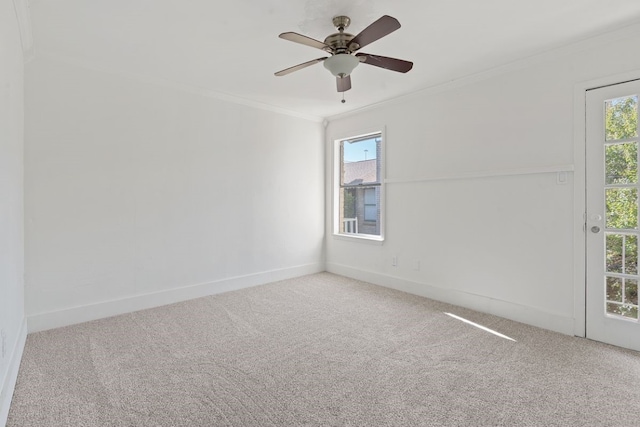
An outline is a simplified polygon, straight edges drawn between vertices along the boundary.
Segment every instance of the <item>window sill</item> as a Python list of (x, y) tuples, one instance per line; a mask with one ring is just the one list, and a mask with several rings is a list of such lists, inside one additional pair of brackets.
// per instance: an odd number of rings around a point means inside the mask
[(334, 233), (333, 236), (335, 240), (351, 241), (352, 242), (356, 241), (368, 244), (382, 245), (384, 241), (384, 237), (378, 236), (356, 235), (338, 234)]

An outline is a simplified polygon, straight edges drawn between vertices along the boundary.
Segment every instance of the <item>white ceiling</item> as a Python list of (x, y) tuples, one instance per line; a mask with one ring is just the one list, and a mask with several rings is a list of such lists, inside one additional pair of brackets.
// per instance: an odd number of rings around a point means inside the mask
[[(182, 86), (278, 108), (313, 117), (327, 117), (390, 99), (487, 70), (640, 22), (640, 0), (399, 0), (394, 2), (378, 0), (234, 0), (230, 1), (202, 0), (29, 0), (36, 58), (40, 55), (54, 56), (99, 69)], [(273, 72), (322, 56), (322, 51), (277, 38), (281, 32), (293, 31), (321, 40), (334, 31), (330, 18), (345, 14), (353, 20), (348, 32), (356, 34), (382, 15), (391, 15), (400, 21), (402, 28), (364, 48), (365, 52), (414, 61), (414, 68), (407, 75), (361, 64), (352, 74), (353, 89), (346, 93), (347, 103), (341, 105), (334, 78), (320, 63), (284, 77), (274, 77)]]

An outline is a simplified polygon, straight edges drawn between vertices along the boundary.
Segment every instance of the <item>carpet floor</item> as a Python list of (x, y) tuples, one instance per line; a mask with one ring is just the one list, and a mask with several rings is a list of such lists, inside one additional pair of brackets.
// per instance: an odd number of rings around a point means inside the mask
[[(28, 335), (7, 426), (22, 426), (640, 426), (640, 353), (568, 336), (327, 273), (322, 273)], [(512, 338), (500, 337), (450, 316), (446, 312), (472, 321)]]

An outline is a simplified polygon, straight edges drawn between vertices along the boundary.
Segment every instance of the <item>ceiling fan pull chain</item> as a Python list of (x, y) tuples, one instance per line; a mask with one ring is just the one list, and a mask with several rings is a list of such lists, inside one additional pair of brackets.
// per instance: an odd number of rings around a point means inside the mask
[(342, 104), (346, 103), (345, 97), (344, 93), (345, 95), (345, 92), (342, 92), (342, 98), (341, 103), (344, 103)]

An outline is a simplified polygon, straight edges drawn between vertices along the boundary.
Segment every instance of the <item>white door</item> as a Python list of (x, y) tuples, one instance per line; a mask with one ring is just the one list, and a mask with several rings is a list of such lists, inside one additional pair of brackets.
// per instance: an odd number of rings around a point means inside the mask
[(638, 304), (638, 253), (639, 235), (638, 204), (640, 184), (638, 177), (638, 101), (640, 93), (640, 80), (589, 90), (586, 99), (586, 186), (587, 190), (586, 229), (587, 254), (586, 331), (587, 338), (640, 351), (640, 328)]

